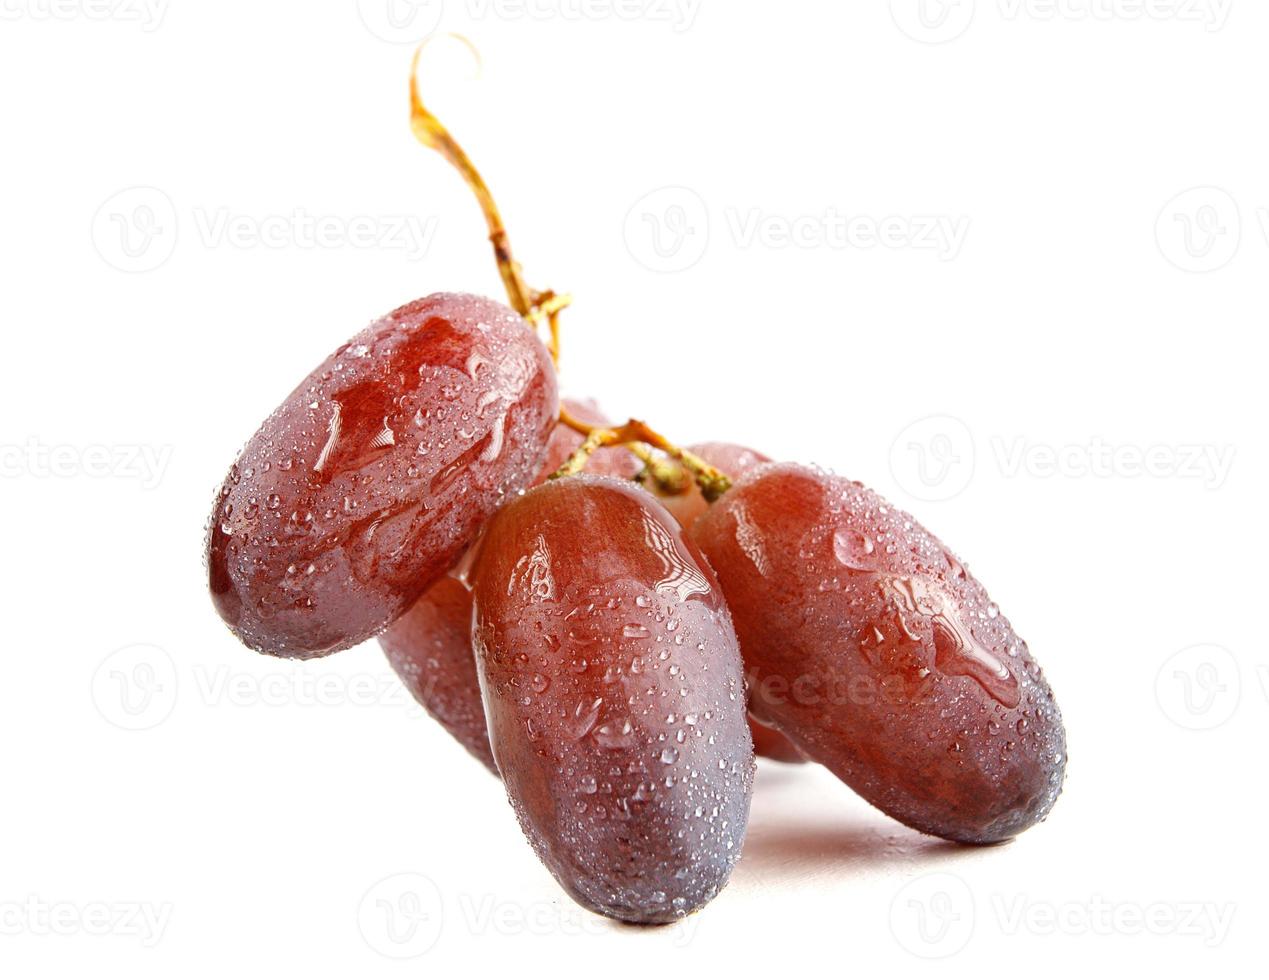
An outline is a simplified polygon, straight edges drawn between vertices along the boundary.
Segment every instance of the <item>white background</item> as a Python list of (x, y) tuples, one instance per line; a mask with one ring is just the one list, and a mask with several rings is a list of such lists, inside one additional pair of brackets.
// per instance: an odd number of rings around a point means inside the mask
[[(1268, 5), (1248, 0), (1003, 0), (853, 3), (613, 0), (522, 6), (483, 0), (398, 4), (395, 28), (384, 3), (0, 0), (0, 320), (3, 324), (4, 677), (0, 689), (0, 972), (7, 976), (456, 976), (479, 967), (557, 976), (729, 976), (734, 969), (848, 976), (947, 974), (1248, 975), (1263, 953), (1266, 699), (1264, 334), (1269, 243)], [(436, 289), (500, 293), (478, 212), (459, 178), (408, 133), (405, 88), (412, 44), (435, 26), (468, 35), (484, 61), (479, 79), (464, 47), (437, 42), (426, 75), (431, 100), (487, 173), (531, 283), (576, 294), (565, 319), (564, 386), (621, 415), (640, 414), (678, 440), (736, 439), (776, 456), (819, 462), (871, 484), (914, 513), (966, 559), (1042, 659), (1066, 715), (1071, 757), (1066, 790), (1049, 820), (1010, 845), (975, 851), (924, 838), (880, 816), (821, 771), (763, 767), (744, 857), (723, 896), (681, 926), (642, 932), (602, 921), (574, 907), (530, 853), (497, 784), (401, 693), (376, 644), (298, 667), (240, 648), (216, 618), (203, 585), (202, 530), (213, 492), (240, 445), (300, 377), (371, 318)]]

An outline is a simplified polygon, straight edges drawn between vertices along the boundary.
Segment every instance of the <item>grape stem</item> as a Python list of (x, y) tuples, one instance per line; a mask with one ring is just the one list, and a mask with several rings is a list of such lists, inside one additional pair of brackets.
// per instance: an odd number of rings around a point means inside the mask
[(549, 349), (553, 362), (559, 367), (559, 313), (571, 303), (571, 297), (551, 290), (538, 291), (529, 287), (523, 276), (520, 263), (514, 258), (508, 234), (489, 188), (465, 151), (439, 119), (423, 103), (419, 92), (418, 66), (426, 41), (416, 49), (412, 63), (409, 89), (411, 128), (416, 138), (425, 146), (438, 152), (458, 171), (472, 190), (485, 217), (496, 262), (511, 306), (518, 313), (536, 327), (545, 321), (549, 331)]
[[(558, 369), (560, 344), (559, 313), (571, 303), (571, 296), (550, 290), (540, 291), (530, 288), (524, 278), (520, 263), (514, 258), (509, 237), (493, 195), (469, 156), (440, 120), (423, 103), (419, 92), (418, 67), (426, 41), (414, 52), (409, 85), (411, 130), (421, 144), (439, 153), (458, 171), (473, 192), (486, 219), (490, 242), (511, 307), (535, 327), (545, 322), (549, 331), (548, 351)], [(633, 419), (618, 428), (590, 426), (561, 409), (560, 422), (586, 437), (581, 445), (551, 479), (582, 471), (591, 455), (603, 446), (623, 445), (645, 464), (641, 478), (653, 480), (662, 492), (672, 496), (686, 492), (694, 479), (706, 499), (712, 503), (732, 486), (729, 478), (695, 454), (674, 445), (643, 422)]]
[[(641, 420), (631, 419), (623, 425), (615, 428), (590, 425), (574, 417), (565, 409), (560, 409), (560, 423), (585, 436), (583, 443), (550, 478), (554, 479), (582, 472), (592, 454), (602, 447), (624, 445), (645, 463), (647, 473), (666, 493), (675, 494), (685, 492), (689, 484), (683, 470), (696, 482), (706, 500), (712, 503), (731, 488), (731, 479), (700, 457), (671, 443)], [(668, 459), (655, 456), (654, 449), (664, 453)]]

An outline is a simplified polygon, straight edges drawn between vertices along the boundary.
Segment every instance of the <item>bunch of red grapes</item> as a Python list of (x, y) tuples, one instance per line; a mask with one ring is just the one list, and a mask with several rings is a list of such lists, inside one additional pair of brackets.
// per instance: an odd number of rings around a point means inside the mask
[[(501, 779), (531, 846), (569, 894), (588, 909), (629, 922), (664, 923), (701, 907), (721, 890), (742, 851), (757, 755), (824, 765), (877, 808), (919, 831), (970, 844), (1007, 840), (1045, 817), (1062, 788), (1066, 742), (1058, 706), (1026, 644), (954, 554), (912, 518), (856, 482), (808, 466), (773, 462), (751, 449), (716, 443), (637, 458), (591, 404), (559, 402), (555, 365), (524, 313), (471, 295), (436, 294), (403, 306), (359, 333), (302, 381), (248, 442), (219, 490), (207, 543), (210, 592), (219, 613), (247, 647), (284, 658), (320, 658), (376, 636), (413, 696), (473, 755)], [(495, 234), (502, 269), (519, 273)]]

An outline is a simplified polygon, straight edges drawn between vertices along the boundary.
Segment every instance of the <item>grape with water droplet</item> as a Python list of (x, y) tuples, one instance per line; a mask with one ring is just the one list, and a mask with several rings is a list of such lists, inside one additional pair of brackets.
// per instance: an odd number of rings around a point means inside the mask
[(729, 614), (712, 574), (669, 514), (645, 492), (628, 482), (586, 474), (552, 481), (507, 506), (494, 518), (482, 540), (474, 580), (474, 639), (494, 756), (526, 835), (543, 861), (573, 898), (596, 912), (633, 922), (666, 922), (701, 907), (723, 887), (741, 851), (753, 780), (753, 752), (746, 716), (742, 667)]
[[(693, 536), (715, 568), (732, 609), (751, 685), (751, 710), (782, 733), (806, 756), (828, 767), (872, 804), (917, 830), (959, 841), (985, 843), (1011, 838), (1046, 816), (1060, 791), (1065, 763), (1065, 736), (1058, 707), (1029, 650), (983, 589), (942, 544), (908, 516), (857, 483), (807, 467), (772, 463), (742, 478), (694, 527)], [(1005, 728), (1017, 738), (1000, 737)]]
[(245, 644), (263, 652), (296, 659), (321, 656), (362, 642), (390, 624), (454, 564), (506, 496), (526, 486), (537, 469), (558, 411), (555, 373), (546, 350), (517, 314), (490, 300), (459, 294), (437, 294), (404, 306), (368, 327), (324, 361), (266, 420), (231, 468), (214, 505), (207, 543), (209, 586), (218, 612)]
[[(467, 562), (428, 589), (379, 639), (388, 660), (416, 701), (476, 758), (497, 774), (489, 742), (471, 642), (472, 601), (467, 580)], [(581, 444), (582, 436), (561, 423), (552, 430), (534, 486), (543, 483)], [(632, 479), (639, 469), (636, 459), (622, 448), (600, 449), (592, 458), (591, 472)], [(573, 415), (596, 425), (609, 424), (593, 401), (563, 400), (561, 405)]]

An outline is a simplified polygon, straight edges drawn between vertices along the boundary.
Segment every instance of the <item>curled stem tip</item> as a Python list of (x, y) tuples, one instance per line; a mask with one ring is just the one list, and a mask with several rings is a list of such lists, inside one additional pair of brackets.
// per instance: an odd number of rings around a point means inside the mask
[(463, 148), (431, 110), (424, 105), (419, 91), (418, 70), (422, 53), (428, 42), (424, 41), (416, 50), (412, 60), (409, 89), (411, 130), (421, 144), (440, 153), (460, 174), (473, 192), (485, 218), (496, 263), (511, 307), (536, 327), (545, 321), (550, 331), (549, 351), (558, 367), (559, 349), (558, 315), (571, 301), (571, 297), (548, 290), (540, 291), (532, 289), (524, 279), (520, 264), (514, 257), (508, 235), (499, 210), (487, 184)]

